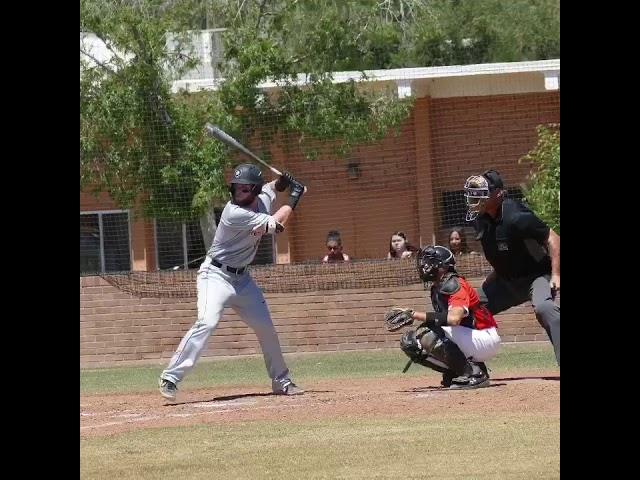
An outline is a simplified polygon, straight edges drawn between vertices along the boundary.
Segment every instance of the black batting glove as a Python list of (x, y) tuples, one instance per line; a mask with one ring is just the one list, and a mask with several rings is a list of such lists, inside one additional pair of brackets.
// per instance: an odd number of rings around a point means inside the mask
[(296, 207), (305, 190), (305, 186), (297, 181), (293, 180), (290, 186), (289, 201), (288, 203), (291, 207), (294, 211)]
[(278, 179), (275, 184), (275, 188), (278, 192), (282, 192), (294, 182), (295, 180), (292, 175), (288, 172), (284, 172)]

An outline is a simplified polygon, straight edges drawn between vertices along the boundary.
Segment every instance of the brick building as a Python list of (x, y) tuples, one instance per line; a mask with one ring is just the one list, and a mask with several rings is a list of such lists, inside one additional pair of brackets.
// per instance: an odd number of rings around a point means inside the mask
[[(403, 69), (367, 72), (369, 79), (361, 88), (396, 88), (399, 96), (412, 95), (416, 100), (411, 114), (401, 127), (398, 136), (391, 134), (379, 144), (356, 148), (347, 159), (328, 156), (308, 162), (295, 145), (275, 145), (271, 150), (273, 164), (296, 173), (310, 188), (286, 232), (262, 247), (262, 260), (267, 263), (295, 263), (314, 260), (323, 252), (326, 231), (335, 225), (339, 226), (346, 249), (355, 258), (384, 258), (390, 233), (397, 224), (415, 244), (445, 243), (447, 228), (460, 222), (461, 192), (465, 177), (493, 166), (502, 173), (507, 187), (516, 187), (525, 181), (530, 166), (517, 161), (536, 145), (538, 124), (560, 123), (559, 60), (529, 62)], [(204, 246), (195, 241), (198, 229), (191, 225), (165, 225), (153, 220), (137, 220), (128, 212), (120, 210), (105, 193), (97, 197), (80, 193), (81, 242), (81, 324), (81, 364), (90, 365), (106, 364), (124, 360), (152, 360), (169, 357), (195, 316), (194, 299), (139, 299), (122, 293), (98, 277), (82, 276), (82, 268), (104, 271), (138, 270), (153, 271), (173, 263), (182, 264), (202, 254)], [(370, 291), (343, 291), (267, 296), (285, 352), (394, 347), (398, 339), (377, 328), (385, 306), (400, 303), (426, 306), (424, 292), (418, 287), (396, 291), (384, 288)], [(258, 348), (255, 336), (231, 313), (221, 323), (205, 355), (255, 354)], [(504, 341), (539, 340), (545, 337), (528, 307), (518, 307), (498, 316)], [(335, 82), (359, 77), (358, 72), (337, 72)], [(192, 85), (182, 80), (182, 89), (214, 88), (202, 82)], [(164, 238), (171, 249), (158, 250), (158, 238)], [(401, 193), (403, 206), (400, 212), (394, 199)], [(278, 87), (265, 83), (265, 91)]]

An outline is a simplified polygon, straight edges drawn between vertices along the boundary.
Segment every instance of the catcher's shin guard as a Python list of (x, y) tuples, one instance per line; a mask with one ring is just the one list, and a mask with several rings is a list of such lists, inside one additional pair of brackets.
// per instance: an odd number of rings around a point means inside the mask
[(442, 373), (463, 377), (479, 376), (482, 375), (482, 371), (479, 367), (468, 360), (458, 346), (452, 341), (444, 335), (432, 330), (431, 329), (419, 329), (415, 331), (407, 331), (402, 337), (400, 343), (401, 348), (406, 355), (414, 362)]
[(413, 361), (414, 362), (441, 373), (459, 375), (450, 369), (448, 365), (440, 359), (430, 354), (440, 340), (431, 330), (426, 329), (419, 333), (415, 330), (405, 332), (400, 341), (400, 346), (402, 350), (411, 360), (404, 371), (406, 371)]

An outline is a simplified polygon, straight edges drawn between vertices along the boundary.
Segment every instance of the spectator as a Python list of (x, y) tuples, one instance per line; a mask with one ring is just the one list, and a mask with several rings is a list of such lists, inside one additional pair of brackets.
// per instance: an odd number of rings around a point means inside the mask
[(454, 227), (450, 232), (448, 237), (449, 247), (450, 251), (457, 257), (463, 254), (475, 254), (477, 252), (469, 251), (467, 243), (466, 235), (462, 227)]
[(409, 243), (405, 233), (401, 231), (397, 231), (392, 234), (390, 239), (389, 248), (387, 259), (399, 258), (399, 259), (412, 257), (414, 253), (418, 251), (418, 249)]
[(328, 233), (327, 238), (326, 245), (328, 250), (328, 254), (323, 257), (322, 262), (327, 263), (347, 262), (350, 261), (350, 257), (345, 253), (343, 251), (342, 242), (341, 237), (339, 231), (333, 230)]

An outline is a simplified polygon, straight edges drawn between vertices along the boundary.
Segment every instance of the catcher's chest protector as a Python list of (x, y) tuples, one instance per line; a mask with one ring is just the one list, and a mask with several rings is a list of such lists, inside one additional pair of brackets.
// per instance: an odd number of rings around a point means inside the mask
[(438, 290), (435, 286), (431, 286), (431, 300), (432, 306), (435, 312), (444, 312), (448, 311), (448, 297), (438, 291)]
[[(430, 295), (432, 306), (435, 312), (447, 312), (449, 308), (449, 295), (443, 292), (443, 290), (455, 293), (461, 289), (466, 287), (458, 276), (454, 274), (449, 277), (443, 284), (436, 287), (434, 284), (431, 288)], [(462, 321), (459, 325), (471, 328), (475, 328), (475, 318), (471, 309), (469, 309), (469, 313)]]

